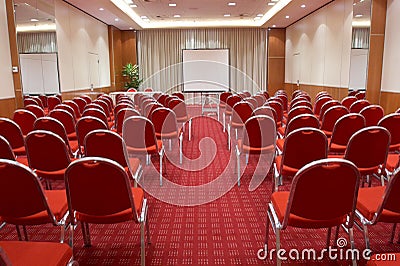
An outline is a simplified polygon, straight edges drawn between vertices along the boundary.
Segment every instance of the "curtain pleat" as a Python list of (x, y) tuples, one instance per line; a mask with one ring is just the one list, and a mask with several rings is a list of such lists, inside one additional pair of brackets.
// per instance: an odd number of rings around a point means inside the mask
[(140, 67), (141, 74), (145, 81), (142, 85), (144, 87), (151, 87), (157, 90), (170, 92), (180, 90), (183, 80), (181, 63), (182, 61), (182, 49), (230, 49), (230, 63), (231, 67), (230, 76), (231, 90), (236, 91), (248, 90), (253, 93), (266, 89), (267, 79), (267, 34), (266, 29), (230, 29), (159, 29), (138, 31), (138, 63)]
[(18, 32), (17, 37), (18, 49), (19, 53), (57, 53), (57, 49), (56, 32)]
[(352, 48), (355, 49), (368, 49), (369, 47), (370, 28), (353, 28), (352, 31)]

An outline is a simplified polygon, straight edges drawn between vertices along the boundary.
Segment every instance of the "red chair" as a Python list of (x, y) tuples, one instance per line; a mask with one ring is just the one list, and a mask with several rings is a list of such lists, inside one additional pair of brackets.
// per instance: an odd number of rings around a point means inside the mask
[(92, 101), (91, 97), (87, 95), (81, 95), (79, 96), (85, 100), (87, 104), (90, 104)]
[(142, 175), (142, 166), (138, 158), (130, 157), (128, 156), (125, 143), (121, 136), (111, 131), (98, 129), (100, 130), (95, 130), (86, 135), (84, 142), (84, 149), (86, 157), (101, 157), (110, 159), (120, 164), (125, 169), (128, 174), (134, 181), (135, 185), (139, 182)]
[(261, 107), (265, 104), (266, 100), (265, 96), (261, 94), (256, 94), (258, 95), (254, 95), (253, 97), (257, 102), (257, 107)]
[(315, 115), (318, 116), (320, 115), (320, 112), (323, 105), (327, 102), (332, 100), (332, 98), (328, 96), (324, 97), (322, 97), (317, 99), (314, 105), (314, 109), (313, 110)]
[(115, 126), (116, 132), (122, 135), (122, 133), (123, 123), (126, 118), (133, 116), (140, 116), (140, 113), (136, 110), (129, 108), (125, 108), (119, 110), (115, 117)]
[(249, 98), (244, 98), (243, 101), (248, 103), (252, 105), (253, 106), (253, 110), (254, 109), (259, 107), (258, 104), (257, 100), (253, 97), (247, 97)]
[[(289, 112), (287, 115), (286, 124), (290, 123), (291, 120), (295, 117), (302, 114), (309, 114), (314, 115), (314, 114), (311, 108), (303, 106), (299, 106), (292, 109), (291, 108)], [(282, 136), (284, 135), (285, 131), (285, 127), (279, 127), (278, 129), (278, 133)]]
[(297, 107), (307, 107), (311, 109), (312, 110), (313, 110), (313, 106), (312, 106), (311, 102), (304, 100), (298, 100), (300, 101), (296, 101), (293, 105), (291, 105), (290, 109), (293, 109)]
[(335, 124), (340, 118), (349, 113), (348, 109), (346, 107), (339, 105), (331, 107), (327, 109), (322, 118), (321, 128), (320, 129), (326, 134), (328, 138), (331, 137), (334, 127)]
[(172, 96), (175, 96), (184, 101), (185, 99), (184, 94), (181, 92), (176, 92), (172, 93)]
[(20, 128), (18, 124), (11, 120), (7, 118), (1, 118), (0, 116), (0, 135), (7, 139), (15, 155), (19, 156), (20, 155), (26, 155), (24, 137)]
[(144, 108), (143, 116), (145, 116), (145, 117), (150, 119), (150, 117), (153, 111), (158, 108), (163, 108), (164, 106), (157, 102), (147, 102), (147, 103)]
[(361, 115), (363, 115), (366, 121), (366, 126), (377, 126), (379, 121), (383, 118), (384, 114), (384, 111), (382, 107), (378, 105), (371, 105), (364, 107), (360, 112)]
[(389, 176), (391, 176), (395, 170), (399, 167), (400, 141), (400, 114), (395, 113), (384, 116), (378, 123), (378, 126), (384, 127), (389, 131), (391, 136), (389, 150), (388, 159), (386, 164), (387, 174)]
[(47, 242), (34, 242), (12, 241), (0, 241), (0, 265), (12, 265), (16, 266), (35, 265), (47, 266), (62, 265), (76, 265), (73, 259), (72, 249), (67, 244)]
[(99, 105), (103, 108), (103, 110), (109, 120), (111, 119), (111, 114), (112, 116), (110, 109), (110, 108), (106, 101), (102, 99), (99, 98), (92, 102)]
[(26, 156), (20, 156), (16, 157), (8, 141), (4, 137), (0, 135), (0, 159), (5, 159), (15, 161), (17, 161), (25, 165), (28, 165), (28, 161)]
[(283, 116), (283, 108), (281, 104), (277, 101), (273, 100), (270, 100), (274, 98), (270, 98), (265, 105), (269, 106), (274, 109), (277, 116), (277, 128), (281, 127), (282, 126)]
[(235, 130), (235, 138), (237, 141), (238, 137), (238, 131), (239, 129), (243, 129), (245, 122), (252, 116), (254, 108), (252, 104), (248, 102), (244, 101), (240, 101), (233, 106), (232, 114), (231, 117), (232, 117), (230, 122), (228, 125), (228, 131), (227, 129), (228, 136), (227, 141), (228, 139), (228, 149), (230, 149), (231, 128)]
[(43, 117), (45, 116), (45, 112), (40, 106), (36, 105), (28, 105), (24, 107), (26, 108), (25, 109), (33, 113), (36, 117), (37, 118)]
[(134, 88), (130, 88), (126, 91), (129, 92), (136, 92), (138, 91)]
[(92, 103), (90, 103), (86, 105), (84, 111), (88, 109), (97, 109), (104, 113), (105, 115), (106, 113), (106, 112), (104, 108), (98, 104), (94, 102)]
[(362, 91), (358, 92), (355, 96), (358, 100), (362, 100), (365, 99), (366, 94), (365, 91)]
[[(118, 112), (122, 109), (129, 108), (135, 110), (135, 107), (133, 103), (118, 103), (114, 108), (114, 116), (116, 116)], [(115, 119), (117, 118), (115, 117), (114, 117)]]
[(266, 91), (262, 92), (262, 95), (264, 95), (267, 101), (270, 97), (270, 96), (268, 92), (269, 91)]
[(349, 140), (354, 133), (365, 127), (365, 121), (364, 117), (359, 114), (353, 113), (342, 116), (336, 123), (333, 130), (331, 138), (329, 142), (329, 153), (338, 154), (344, 154)]
[(71, 158), (75, 157), (79, 147), (78, 141), (76, 140), (69, 140), (67, 136), (67, 134), (63, 125), (60, 121), (51, 117), (45, 117), (41, 118), (38, 118), (35, 122), (34, 126), (34, 130), (44, 130), (52, 132), (61, 137), (67, 146), (67, 149), (69, 153)]
[(32, 98), (28, 97), (29, 98), (25, 98), (24, 101), (24, 107), (28, 106), (29, 105), (35, 105), (40, 107), (37, 100), (36, 100)]
[(13, 121), (17, 123), (19, 126), (24, 136), (25, 136), (30, 132), (33, 130), (33, 125), (37, 117), (31, 112), (27, 110), (22, 109), (18, 109), (14, 111), (13, 117)]
[(288, 109), (288, 100), (287, 95), (282, 93), (277, 93), (279, 94), (275, 94), (275, 97), (282, 100), (282, 104), (283, 110), (285, 113)]
[(74, 109), (68, 105), (62, 103), (62, 104), (57, 105), (53, 110), (64, 110), (69, 113), (73, 118), (75, 124), (77, 119), (77, 114), (76, 116)]
[(251, 116), (261, 115), (265, 115), (270, 117), (275, 121), (275, 125), (277, 125), (278, 121), (277, 120), (277, 115), (275, 109), (272, 108), (272, 107), (265, 105), (262, 106), (257, 108), (253, 111), (253, 115)]
[[(237, 178), (238, 186), (240, 186), (241, 168), (240, 155), (244, 153), (246, 156), (246, 164), (248, 163), (249, 155), (252, 154), (264, 154), (271, 159), (270, 162), (272, 164), (275, 151), (276, 129), (275, 125), (275, 121), (271, 117), (262, 115), (252, 116), (245, 122), (244, 126), (243, 139), (239, 139), (235, 149), (237, 164)], [(255, 186), (250, 185), (250, 190), (253, 187), (257, 187), (259, 184)], [(263, 162), (263, 164), (268, 164), (268, 161)]]
[(162, 186), (163, 160), (165, 151), (161, 140), (157, 140), (153, 123), (146, 118), (137, 116), (133, 116), (126, 119), (123, 125), (123, 131), (122, 136), (126, 143), (128, 154), (137, 154), (146, 156), (146, 164), (148, 165), (150, 162), (150, 155), (159, 155), (159, 168), (159, 172), (160, 186)]
[(158, 108), (154, 110), (151, 114), (151, 120), (154, 126), (156, 138), (161, 140), (165, 139), (169, 140), (169, 149), (171, 152), (171, 140), (176, 138), (179, 142), (179, 148), (180, 164), (182, 164), (182, 150), (183, 134), (178, 128), (176, 116), (174, 112), (171, 109), (162, 107), (163, 108)]
[[(234, 105), (242, 100), (242, 98), (238, 95), (232, 95), (228, 97), (226, 101), (225, 111), (223, 114), (223, 132), (225, 132), (226, 126), (226, 125), (230, 123), (232, 114), (233, 108)], [(229, 118), (229, 119), (227, 122), (226, 120)]]
[(49, 116), (56, 119), (63, 124), (63, 125), (65, 129), (69, 140), (77, 140), (77, 138), (75, 128), (75, 120), (73, 116), (68, 112), (64, 110), (58, 109), (53, 109), (49, 114)]
[[(144, 191), (140, 188), (131, 188), (128, 175), (120, 165), (113, 161), (105, 158), (95, 157), (87, 157), (73, 162), (67, 170), (65, 175), (65, 179), (71, 223), (74, 225), (80, 221), (85, 245), (91, 246), (89, 224), (112, 224), (130, 221), (140, 224), (141, 262), (142, 266), (145, 262), (145, 227), (147, 232), (147, 240), (150, 244), (150, 236), (147, 213), (148, 206), (147, 200), (144, 196)], [(74, 226), (71, 226), (71, 239), (73, 239)]]
[(110, 125), (108, 121), (107, 117), (105, 113), (99, 109), (91, 108), (87, 109), (86, 108), (82, 114), (82, 117), (86, 117), (90, 116), (91, 117), (95, 117), (99, 119), (109, 127), (110, 127)]
[(349, 111), (352, 113), (360, 113), (361, 110), (365, 107), (370, 105), (369, 101), (365, 100), (358, 100), (354, 102), (350, 107)]
[(78, 106), (80, 114), (82, 114), (84, 110), (87, 103), (86, 100), (80, 97), (77, 97), (73, 98), (73, 100)]
[(341, 105), (339, 101), (335, 100), (330, 100), (328, 101), (322, 105), (319, 115), (319, 117), (318, 115), (320, 121), (322, 121), (322, 119), (326, 111), (330, 108), (334, 106)]
[(192, 119), (190, 115), (189, 115), (187, 111), (187, 107), (184, 101), (176, 99), (175, 99), (169, 102), (169, 108), (174, 111), (178, 123), (182, 123), (182, 131), (185, 132), (186, 124), (187, 122), (188, 124), (188, 140), (191, 141), (192, 123)]
[(283, 152), (284, 144), (286, 137), (293, 131), (297, 129), (308, 127), (319, 129), (320, 125), (319, 121), (314, 115), (310, 114), (302, 114), (293, 118), (285, 128), (285, 132), (284, 133), (283, 138), (281, 138), (277, 139), (276, 143), (278, 148), (281, 152)]
[(45, 180), (47, 189), (51, 189), (51, 185), (50, 181), (57, 180), (64, 180), (64, 173), (71, 161), (66, 144), (61, 137), (49, 131), (39, 130), (35, 130), (28, 134), (26, 138), (26, 150), (30, 168), (34, 169), (37, 175)]
[(341, 102), (342, 105), (345, 106), (349, 111), (351, 106), (355, 101), (359, 100), (354, 96), (348, 96), (344, 98)]
[(350, 91), (348, 94), (348, 96), (354, 96), (355, 98), (355, 96), (358, 92), (358, 90), (352, 90), (354, 91)]
[(58, 97), (54, 96), (49, 96), (48, 99), (48, 107), (50, 111), (54, 109), (58, 104), (61, 104), (61, 100)]
[(283, 149), (283, 154), (275, 157), (275, 191), (278, 191), (278, 185), (282, 183), (284, 177), (291, 177), (295, 176), (299, 169), (309, 163), (317, 160), (327, 158), (327, 137), (321, 130), (313, 128), (301, 128), (291, 132), (286, 138)]
[(62, 103), (69, 106), (74, 110), (74, 112), (76, 119), (79, 119), (81, 117), (81, 113), (80, 109), (78, 105), (75, 101), (69, 100), (65, 101)]
[(153, 89), (151, 88), (146, 88), (145, 87), (144, 92), (153, 92)]
[(380, 186), (365, 188), (360, 188), (357, 200), (357, 206), (356, 215), (362, 225), (366, 247), (368, 249), (370, 249), (370, 243), (368, 233), (368, 226), (376, 224), (380, 222), (385, 223), (393, 223), (393, 228), (390, 243), (393, 243), (394, 236), (395, 234), (396, 224), (400, 222), (400, 198), (399, 200), (400, 192), (400, 173), (398, 170), (390, 180), (387, 186)]
[[(264, 254), (268, 254), (269, 226), (270, 224), (276, 236), (276, 250), (280, 250), (281, 246), (281, 231), (288, 227), (316, 229), (321, 228), (328, 228), (327, 240), (326, 244), (327, 248), (330, 246), (331, 230), (335, 226), (337, 231), (342, 224), (349, 233), (350, 245), (351, 249), (354, 250), (354, 238), (353, 229), (356, 203), (359, 185), (360, 175), (355, 165), (348, 161), (340, 159), (323, 159), (308, 164), (298, 171), (293, 180), (290, 191), (274, 192), (268, 205), (267, 216), (267, 222), (265, 246)], [(279, 255), (277, 258), (277, 265), (281, 264)], [(356, 265), (355, 258), (352, 265)], [(337, 234), (334, 243), (336, 243)]]
[(44, 191), (40, 181), (36, 174), (26, 166), (17, 162), (3, 159), (0, 159), (0, 217), (5, 223), (16, 225), (19, 240), (23, 239), (19, 228), (22, 224), (25, 241), (28, 241), (28, 235), (26, 230), (26, 226), (33, 225), (52, 224), (61, 228), (60, 242), (64, 242), (64, 229), (66, 225), (66, 220), (68, 216), (68, 208), (66, 194), (65, 190)]
[(80, 154), (84, 154), (83, 147), (84, 149), (84, 140), (87, 134), (88, 134), (92, 131), (100, 129), (107, 130), (108, 130), (108, 125), (106, 124), (101, 120), (95, 117), (89, 116), (85, 116), (78, 120), (76, 124), (76, 130), (79, 147), (78, 151), (79, 151)]
[(385, 166), (387, 159), (390, 141), (390, 132), (383, 127), (373, 126), (364, 128), (358, 131), (350, 138), (345, 154), (344, 158), (354, 163), (358, 168), (362, 177), (366, 177), (367, 182), (371, 187), (371, 177), (375, 176), (380, 179), (383, 186), (384, 182)]

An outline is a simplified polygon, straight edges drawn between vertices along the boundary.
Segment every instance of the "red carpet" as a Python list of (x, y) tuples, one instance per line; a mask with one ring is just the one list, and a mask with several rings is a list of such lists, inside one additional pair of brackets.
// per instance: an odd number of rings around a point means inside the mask
[[(267, 204), (271, 194), (271, 176), (267, 177), (260, 187), (250, 193), (248, 189), (254, 158), (250, 158), (250, 163), (242, 178), (240, 188), (236, 185), (227, 193), (213, 202), (193, 207), (182, 207), (162, 202), (149, 195), (149, 218), (152, 243), (146, 248), (146, 265), (249, 265), (274, 264), (272, 260), (261, 260), (257, 258), (257, 252), (264, 245)], [(80, 265), (140, 265), (140, 239), (139, 226), (132, 222), (113, 225), (91, 225), (92, 248), (84, 248), (80, 225), (75, 232), (74, 256)], [(209, 137), (216, 143), (216, 157), (205, 169), (193, 172), (185, 171), (168, 163), (166, 169), (166, 179), (174, 183), (190, 186), (205, 184), (217, 178), (227, 167), (230, 157), (226, 145), (226, 136), (222, 131), (221, 124), (210, 118), (195, 118), (193, 122), (193, 138), (190, 143), (185, 137), (183, 146), (185, 155), (192, 160), (201, 156), (198, 144), (200, 138)], [(288, 250), (292, 248), (313, 248), (320, 250), (325, 246), (326, 230), (303, 230), (290, 228), (282, 233), (282, 247)], [(400, 252), (400, 244), (388, 244), (391, 231), (391, 225), (380, 225), (369, 227), (371, 246), (374, 252)], [(32, 241), (59, 241), (59, 230), (51, 226), (30, 226), (27, 230)], [(15, 226), (7, 225), (0, 232), (0, 240), (17, 240)], [(364, 245), (362, 233), (355, 228), (356, 247), (363, 249)], [(151, 167), (146, 165), (144, 175), (146, 182), (152, 183), (152, 177), (158, 182), (157, 178), (148, 173)], [(348, 265), (343, 261), (332, 261), (325, 260), (319, 265)], [(313, 265), (317, 262), (289, 261), (290, 264)], [(178, 158), (177, 142), (173, 142), (172, 153)], [(270, 249), (275, 247), (273, 234), (270, 228)], [(169, 198), (191, 196), (192, 195), (169, 195)], [(153, 162), (158, 168), (158, 158), (153, 158)], [(231, 171), (232, 179), (236, 179), (232, 169), (226, 169)], [(341, 229), (340, 236), (348, 239)], [(212, 151), (205, 157), (206, 161), (212, 155)], [(158, 189), (162, 192), (167, 186)], [(63, 188), (61, 183), (56, 187)]]

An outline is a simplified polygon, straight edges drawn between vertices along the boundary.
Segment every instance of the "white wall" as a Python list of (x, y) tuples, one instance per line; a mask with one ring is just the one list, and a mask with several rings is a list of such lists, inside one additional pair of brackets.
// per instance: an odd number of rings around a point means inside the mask
[[(61, 90), (63, 92), (90, 88), (92, 83), (96, 87), (105, 87), (110, 86), (110, 69), (107, 25), (93, 18), (64, 2), (60, 0), (55, 0), (55, 14), (57, 26), (57, 37), (59, 61), (60, 80)], [(98, 69), (94, 70), (90, 59), (92, 54), (98, 54)], [(93, 77), (93, 73), (98, 73), (98, 77)], [(95, 84), (92, 79), (99, 80)]]
[(349, 83), (350, 60), (352, 25), (352, 0), (337, 0), (287, 28), (286, 35), (285, 83), (297, 83), (309, 85), (337, 87), (342, 87), (347, 88)]
[(0, 1), (0, 63), (0, 79), (1, 83), (0, 90), (0, 99), (13, 98), (15, 97), (14, 91), (14, 87), (12, 73), (11, 55), (10, 53), (9, 38), (8, 31), (6, 10), (5, 1)]
[(389, 92), (396, 92), (400, 93), (400, 77), (399, 73), (400, 65), (400, 36), (399, 32), (400, 18), (400, 0), (387, 0), (387, 14), (386, 21), (385, 40), (384, 53), (383, 64), (381, 90)]

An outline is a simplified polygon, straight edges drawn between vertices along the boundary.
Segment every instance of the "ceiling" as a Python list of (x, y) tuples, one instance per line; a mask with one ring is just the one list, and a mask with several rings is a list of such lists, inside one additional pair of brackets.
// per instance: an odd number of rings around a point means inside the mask
[[(284, 28), (333, 0), (202, 0), (99, 0), (95, 1), (79, 0), (66, 0), (66, 1), (109, 25), (113, 25), (122, 30), (154, 28), (172, 28), (195, 27), (272, 27), (273, 25)], [(237, 5), (227, 5), (232, 1)], [(169, 6), (169, 4), (176, 4), (176, 6)], [(304, 9), (300, 5), (305, 5)], [(127, 3), (131, 1), (132, 5)]]

